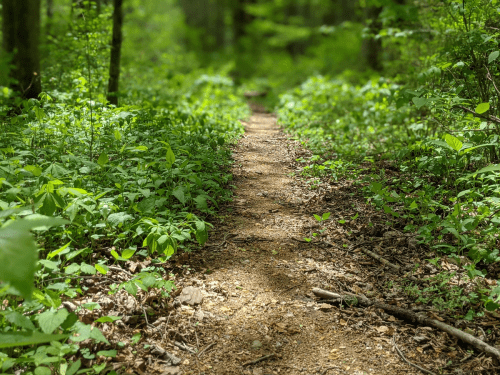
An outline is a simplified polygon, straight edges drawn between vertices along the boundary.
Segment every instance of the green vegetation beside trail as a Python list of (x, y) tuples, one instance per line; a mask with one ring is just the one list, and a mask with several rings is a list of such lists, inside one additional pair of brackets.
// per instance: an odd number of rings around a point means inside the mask
[[(398, 60), (384, 60), (385, 72), (399, 72), (395, 78), (373, 78), (365, 83), (355, 84), (341, 76), (333, 79), (321, 76), (312, 77), (300, 86), (281, 96), (278, 111), (281, 124), (314, 152), (313, 158), (300, 160), (303, 164), (302, 175), (334, 178), (354, 176), (355, 184), (361, 187), (368, 201), (403, 225), (406, 231), (418, 233), (420, 242), (428, 246), (436, 257), (432, 264), (438, 264), (439, 257), (448, 256), (467, 271), (467, 276), (476, 286), (472, 292), (459, 300), (453, 308), (473, 306), (480, 313), (479, 301), (488, 310), (493, 311), (500, 307), (500, 286), (485, 283), (483, 278), (498, 279), (497, 265), (500, 261), (498, 238), (500, 234), (499, 135), (499, 64), (498, 28), (489, 26), (499, 22), (500, 14), (495, 1), (451, 2), (445, 4), (429, 3), (429, 8), (414, 6), (413, 24), (403, 21), (396, 8), (385, 7), (380, 20), (387, 26), (378, 32), (387, 53), (398, 55)], [(415, 26), (429, 31), (425, 34), (419, 33)], [(417, 45), (421, 52), (420, 57), (414, 54)], [(387, 168), (398, 172), (385, 174)], [(475, 316), (472, 308), (467, 317)], [(411, 5), (398, 11), (410, 10)], [(397, 11), (391, 16), (390, 9)]]

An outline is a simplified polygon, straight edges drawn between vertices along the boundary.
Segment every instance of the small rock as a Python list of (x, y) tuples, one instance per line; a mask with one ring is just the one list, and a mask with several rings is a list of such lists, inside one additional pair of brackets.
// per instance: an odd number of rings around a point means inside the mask
[(425, 342), (429, 340), (429, 338), (425, 336), (415, 336), (414, 335), (413, 340), (420, 344)]
[(175, 366), (176, 365), (180, 364), (182, 361), (182, 359), (168, 352), (165, 352), (165, 358), (171, 362), (171, 364)]
[(164, 366), (164, 371), (162, 375), (179, 375), (181, 374), (181, 370), (179, 367), (175, 366), (166, 366), (165, 368)]
[(194, 317), (196, 320), (196, 321), (200, 322), (204, 320), (205, 314), (202, 310), (199, 310), (195, 312)]
[(180, 303), (187, 304), (193, 306), (201, 304), (203, 301), (203, 296), (200, 289), (195, 287), (190, 286), (183, 289), (181, 294), (180, 295), (177, 299)]
[(254, 340), (251, 345), (252, 349), (257, 350), (258, 350), (262, 347), (262, 343), (258, 340)]
[(260, 192), (255, 195), (257, 196), (263, 196), (263, 193)]
[(332, 311), (333, 307), (333, 306), (329, 304), (324, 303), (319, 306), (319, 309), (324, 312), (328, 312)]

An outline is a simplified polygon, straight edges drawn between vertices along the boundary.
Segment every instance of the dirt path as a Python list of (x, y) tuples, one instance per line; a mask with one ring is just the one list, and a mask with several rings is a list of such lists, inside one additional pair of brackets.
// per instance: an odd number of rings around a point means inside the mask
[[(256, 112), (245, 124), (246, 134), (235, 147), (233, 172), (236, 197), (211, 236), (211, 241), (201, 254), (191, 257), (191, 263), (205, 272), (187, 275), (177, 281), (184, 286), (191, 284), (203, 290), (204, 302), (199, 308), (184, 307), (184, 320), (197, 321), (195, 336), (200, 350), (209, 347), (198, 359), (194, 356), (181, 367), (186, 373), (205, 374), (409, 374), (417, 373), (397, 357), (390, 342), (393, 330), (388, 325), (397, 320), (386, 315), (387, 324), (372, 310), (345, 309), (316, 303), (310, 293), (312, 287), (324, 287), (335, 291), (340, 283), (359, 280), (358, 285), (364, 285), (363, 270), (352, 269), (352, 265), (342, 262), (345, 255), (342, 249), (324, 250), (294, 240), (303, 238), (315, 224), (304, 200), (311, 199), (311, 193), (289, 176), (298, 151), (278, 128), (274, 115)], [(267, 355), (275, 355), (256, 364), (246, 364)], [(368, 321), (379, 322), (379, 332)], [(176, 352), (185, 357), (186, 352)]]

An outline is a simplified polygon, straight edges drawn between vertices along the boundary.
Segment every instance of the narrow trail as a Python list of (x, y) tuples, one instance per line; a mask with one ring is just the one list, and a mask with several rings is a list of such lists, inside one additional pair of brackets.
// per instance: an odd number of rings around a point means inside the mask
[[(309, 214), (297, 202), (297, 183), (290, 175), (297, 151), (296, 144), (287, 140), (277, 125), (275, 115), (256, 112), (245, 124), (246, 133), (234, 149), (235, 163), (233, 167), (235, 199), (222, 213), (224, 219), (216, 226), (206, 249), (191, 258), (194, 264), (198, 262), (205, 271), (185, 276), (186, 285), (195, 285), (203, 290), (204, 300), (197, 312), (186, 310), (186, 315), (192, 314), (199, 322), (196, 334), (200, 351), (209, 348), (198, 358), (194, 357), (181, 368), (189, 374), (329, 374), (413, 374), (418, 372), (402, 362), (394, 352), (390, 339), (393, 335), (373, 334), (373, 328), (365, 324), (363, 316), (376, 314), (368, 309), (362, 310), (352, 309), (342, 310), (334, 306), (319, 304), (312, 299), (311, 288), (319, 286), (335, 290), (334, 275), (363, 272), (351, 269), (341, 269), (343, 253), (341, 249), (328, 251), (295, 241), (292, 237), (303, 238)], [(254, 364), (248, 363), (268, 355), (272, 356)]]

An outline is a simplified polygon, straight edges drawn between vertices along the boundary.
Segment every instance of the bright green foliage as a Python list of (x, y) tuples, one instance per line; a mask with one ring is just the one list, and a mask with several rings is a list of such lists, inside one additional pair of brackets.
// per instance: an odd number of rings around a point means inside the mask
[[(500, 234), (499, 136), (500, 114), (499, 95), (500, 70), (496, 61), (499, 55), (497, 42), (499, 34), (498, 29), (488, 26), (500, 20), (497, 1), (478, 0), (464, 2), (454, 1), (441, 4), (425, 1), (425, 8), (417, 4), (398, 6), (386, 1), (380, 17), (382, 28), (379, 33), (385, 50), (397, 57), (384, 62), (386, 73), (397, 72), (396, 79), (374, 78), (361, 85), (351, 84), (348, 76), (334, 79), (320, 76), (311, 77), (299, 87), (281, 96), (278, 111), (281, 123), (316, 154), (310, 159), (299, 159), (304, 165), (302, 174), (307, 177), (332, 177), (365, 175), (364, 180), (356, 181), (369, 201), (388, 215), (404, 220), (407, 231), (417, 231), (421, 242), (429, 245), (434, 251), (451, 256), (465, 256), (469, 259), (458, 258), (468, 277), (481, 286), (488, 264), (500, 262), (497, 239)], [(477, 286), (476, 297), (454, 290), (448, 302), (432, 302), (440, 308), (456, 309), (464, 304), (482, 301), (487, 309), (492, 310), (500, 306), (497, 288)], [(383, 169), (376, 173), (378, 162), (382, 159), (400, 172), (397, 177), (386, 177)], [(423, 29), (430, 30), (429, 36), (416, 31)], [(441, 281), (432, 287), (440, 289)], [(424, 293), (435, 293), (429, 289)], [(411, 16), (404, 15), (411, 10)]]

